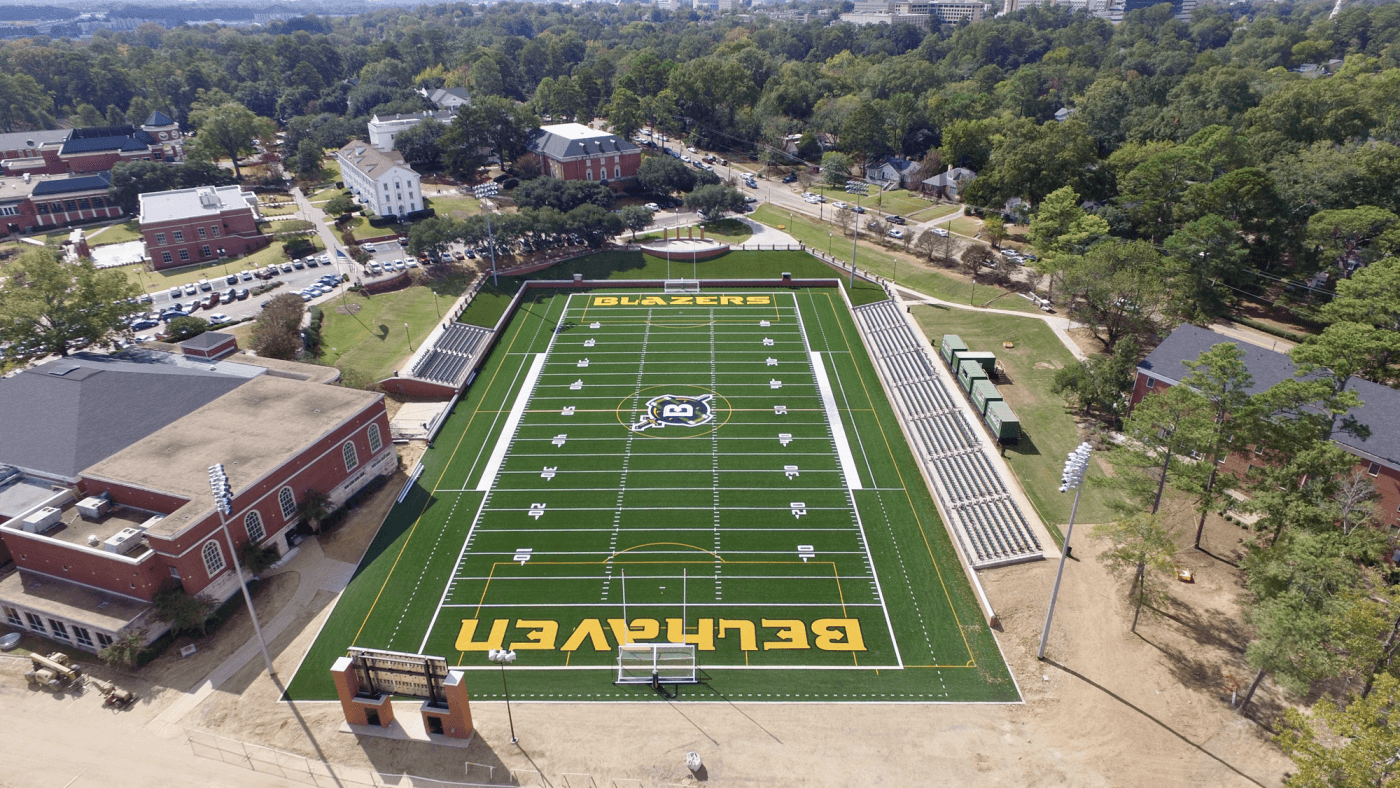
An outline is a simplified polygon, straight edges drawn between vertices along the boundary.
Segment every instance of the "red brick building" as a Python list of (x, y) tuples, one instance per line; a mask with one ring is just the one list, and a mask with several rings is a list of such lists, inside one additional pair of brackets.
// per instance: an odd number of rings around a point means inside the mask
[(108, 193), (111, 183), (109, 173), (98, 173), (93, 175), (34, 176), (0, 179), (0, 235), (15, 234), (41, 228), (49, 228), (102, 219), (119, 218), (124, 214), (121, 208), (109, 200)]
[[(1363, 404), (1343, 416), (1369, 428), (1369, 435), (1362, 439), (1339, 429), (1334, 433), (1333, 441), (1357, 459), (1357, 469), (1369, 475), (1380, 496), (1377, 505), (1385, 522), (1392, 528), (1400, 527), (1400, 391), (1354, 377), (1346, 386), (1360, 397)], [(1261, 392), (1294, 375), (1295, 368), (1287, 354), (1240, 342), (1196, 326), (1182, 325), (1138, 365), (1132, 400), (1134, 406), (1151, 392), (1175, 386), (1191, 372), (1182, 362), (1196, 360), (1201, 353), (1220, 343), (1236, 344), (1244, 353), (1243, 360), (1253, 379), (1252, 393)], [(1222, 469), (1242, 479), (1254, 467), (1264, 462), (1249, 448), (1231, 455), (1222, 462)]]
[(237, 186), (221, 187), (202, 187), (145, 194), (140, 195), (139, 223), (148, 257), (156, 270), (188, 265), (228, 257), (237, 257), (266, 246), (272, 237), (261, 232), (257, 225), (260, 218), (256, 206), (256, 197)]
[(183, 135), (177, 123), (162, 113), (154, 112), (141, 127), (129, 126), (97, 127), (8, 133), (0, 135), (0, 172), (9, 176), (108, 172), (116, 163), (139, 160), (160, 161), (178, 161), (183, 159)]
[[(0, 407), (14, 410), (0, 426), (0, 460), (9, 470), (0, 477), (0, 537), (19, 570), (0, 578), (0, 607), (10, 625), (94, 651), (127, 629), (146, 628), (151, 640), (165, 629), (150, 616), (153, 595), (175, 586), (223, 601), (239, 591), (231, 562), (248, 542), (283, 553), (293, 544), (299, 505), (312, 490), (328, 494), (332, 510), (369, 482), (398, 468), (382, 395), (322, 384), (330, 377), (323, 368), (279, 362), (256, 364), (245, 355), (218, 362), (144, 349), (118, 357), (80, 354), (26, 371), (0, 382)], [(214, 505), (206, 469), (223, 462), (233, 488), (233, 514), (222, 519)]]
[(620, 189), (622, 183), (634, 179), (641, 160), (641, 150), (636, 144), (610, 133), (576, 123), (542, 126), (528, 141), (528, 150), (540, 156), (544, 172), (551, 177), (567, 180), (582, 180), (599, 181)]

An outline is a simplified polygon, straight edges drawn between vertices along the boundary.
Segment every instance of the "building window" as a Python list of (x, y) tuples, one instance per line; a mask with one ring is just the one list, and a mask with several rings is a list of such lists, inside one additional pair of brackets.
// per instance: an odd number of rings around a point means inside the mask
[(382, 438), (378, 424), (370, 424), (368, 430), (368, 437), (369, 445), (372, 454), (378, 453), (382, 447)]
[(86, 198), (81, 198), (78, 202), (78, 206), (80, 210), (90, 210), (91, 206), (89, 200)]
[(1155, 387), (1155, 379), (1151, 378), (1147, 378), (1146, 383), (1146, 388), (1150, 389)]
[(352, 441), (348, 441), (342, 446), (342, 451), (347, 473), (359, 465), (356, 449)]
[(161, 253), (162, 255), (162, 259), (164, 263), (168, 264), (172, 262), (172, 257), (170, 251), (165, 251)]
[(49, 620), (54, 637), (64, 640), (71, 640), (64, 622), (52, 619)]
[(78, 645), (86, 647), (90, 649), (95, 647), (90, 633), (86, 628), (75, 625), (73, 628), (73, 634)]
[(173, 566), (169, 566), (168, 569), (169, 575), (173, 578), (178, 580), (182, 578), (181, 577), (178, 567)]
[(182, 261), (187, 261), (191, 258), (187, 249), (181, 248), (179, 251), (179, 256)]
[(1380, 464), (1376, 462), (1370, 462), (1367, 472), (1370, 476), (1378, 476), (1380, 472), (1381, 468)]
[(1260, 444), (1256, 444), (1253, 448), (1253, 454), (1256, 456), (1263, 456), (1264, 452), (1264, 447)]
[(225, 568), (225, 563), (220, 546), (217, 542), (212, 540), (206, 543), (201, 550), (201, 554), (208, 574), (212, 577)]
[(92, 206), (95, 208), (101, 208), (105, 207), (105, 203), (104, 198), (100, 197), (92, 197)]
[(284, 519), (290, 519), (295, 515), (296, 509), (296, 503), (294, 495), (290, 487), (283, 487), (278, 494), (278, 500)]
[(156, 233), (156, 245), (166, 245), (166, 235), (163, 233)]
[(201, 240), (206, 238), (206, 230), (202, 227), (197, 228), (199, 237)]
[(25, 615), (28, 621), (30, 629), (34, 631), (42, 634), (46, 633), (46, 628), (41, 618), (35, 614), (30, 612), (26, 612)]
[(23, 621), (18, 611), (14, 608), (8, 606), (4, 608), (7, 620), (10, 625), (16, 627), (23, 628)]
[(58, 202), (53, 202), (49, 204), (52, 213), (58, 213), (62, 211), (62, 204)]
[(184, 241), (183, 235), (183, 231), (177, 230), (173, 232), (173, 238), (175, 242), (179, 243)]
[(15, 216), (19, 214), (18, 206), (0, 206), (0, 216)]
[(213, 256), (210, 245), (205, 245), (201, 247), (202, 255), (203, 257), (208, 258)]
[(614, 166), (614, 179), (621, 179), (621, 173), (620, 166)]
[(245, 518), (245, 527), (250, 541), (255, 544), (262, 541), (266, 536), (266, 532), (259, 512), (255, 510), (248, 512)]
[(113, 643), (113, 638), (105, 633), (99, 632), (96, 635), (97, 643), (99, 647), (104, 649)]
[(593, 180), (593, 174), (591, 170), (591, 169), (587, 171), (586, 172), (586, 178), (589, 182)]
[(217, 225), (211, 227), (212, 237), (218, 238), (220, 234), (220, 229)]
[(47, 215), (50, 211), (49, 204), (41, 202), (36, 204), (36, 209), (38, 214), (43, 215)]
[(76, 201), (71, 199), (69, 200), (65, 200), (63, 204), (65, 209), (70, 212), (76, 212), (77, 208)]

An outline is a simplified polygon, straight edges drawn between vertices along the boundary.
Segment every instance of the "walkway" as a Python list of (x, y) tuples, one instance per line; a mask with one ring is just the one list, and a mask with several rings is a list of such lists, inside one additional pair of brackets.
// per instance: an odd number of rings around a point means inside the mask
[(745, 249), (766, 247), (771, 248), (778, 245), (784, 245), (797, 246), (799, 242), (789, 234), (758, 222), (746, 216), (736, 218), (751, 229), (752, 235), (736, 248)]

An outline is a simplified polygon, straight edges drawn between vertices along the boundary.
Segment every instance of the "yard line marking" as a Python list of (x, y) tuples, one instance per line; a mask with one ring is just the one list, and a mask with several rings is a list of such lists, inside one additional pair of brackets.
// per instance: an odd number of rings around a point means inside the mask
[[(790, 603), (766, 601), (760, 603), (748, 602), (699, 602), (689, 603), (699, 607), (776, 607), (809, 608), (880, 607), (884, 604), (879, 602), (865, 603), (834, 602), (828, 603), (816, 603), (796, 602)], [(539, 603), (453, 603), (442, 606), (446, 608), (472, 608), (479, 609), (502, 608), (538, 608), (544, 606)], [(675, 601), (644, 602), (635, 602), (629, 601), (628, 608), (654, 607), (674, 609), (678, 606)], [(605, 603), (575, 603), (549, 602), (547, 607), (582, 607), (587, 608), (612, 607)], [(498, 583), (502, 578), (498, 576), (491, 579)], [(793, 579), (818, 579), (805, 577)], [(647, 580), (657, 579), (648, 576)]]
[(496, 444), (483, 470), (475, 490), (479, 492), (486, 492), (490, 490), (503, 461), (510, 443), (520, 422), (544, 364), (546, 354), (541, 353), (535, 355), (525, 379), (501, 431)]

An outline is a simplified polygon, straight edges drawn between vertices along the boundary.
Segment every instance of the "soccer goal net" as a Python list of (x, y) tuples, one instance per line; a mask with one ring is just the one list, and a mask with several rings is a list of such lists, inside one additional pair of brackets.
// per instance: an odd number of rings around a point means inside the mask
[(698, 673), (696, 657), (696, 646), (692, 644), (662, 643), (622, 644), (618, 650), (618, 671), (617, 684), (698, 684)]
[(664, 291), (668, 293), (700, 293), (700, 280), (680, 279), (677, 280), (666, 280), (664, 284)]

